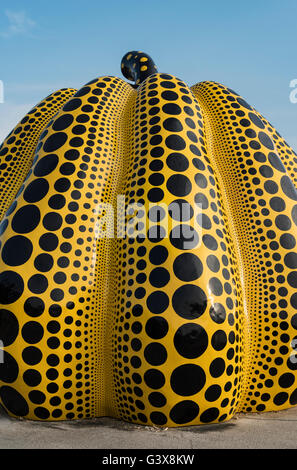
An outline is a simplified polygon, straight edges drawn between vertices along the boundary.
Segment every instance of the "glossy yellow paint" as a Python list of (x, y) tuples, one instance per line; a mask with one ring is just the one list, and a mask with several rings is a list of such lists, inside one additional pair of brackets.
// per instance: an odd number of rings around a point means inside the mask
[[(237, 411), (265, 411), (286, 408), (297, 403), (296, 367), (293, 343), (297, 326), (296, 305), (296, 191), (292, 181), (296, 155), (265, 120), (240, 97), (222, 85), (210, 82), (201, 83), (191, 88), (170, 74), (149, 75), (136, 89), (119, 78), (102, 77), (89, 83), (59, 107), (59, 112), (41, 123), (38, 136), (27, 127), (20, 143), (13, 188), (8, 192), (8, 178), (1, 181), (1, 192), (7, 194), (1, 225), (0, 334), (4, 343), (4, 363), (0, 365), (0, 401), (11, 415), (42, 420), (73, 419), (108, 415), (137, 423), (164, 426), (194, 425), (229, 420)], [(115, 233), (119, 220), (126, 214), (127, 237)], [(0, 150), (1, 164), (12, 151), (7, 139)], [(101, 222), (115, 234), (110, 238), (100, 238), (99, 231)], [(114, 226), (106, 216), (106, 202), (114, 208)], [(125, 196), (125, 206), (116, 211), (118, 195)], [(142, 204), (143, 213), (127, 209), (136, 203)], [(143, 53), (137, 53), (137, 67), (146, 61)], [(188, 210), (176, 216), (174, 209), (182, 205)], [(129, 232), (135, 224), (140, 233), (136, 238)]]
[(0, 219), (2, 219), (21, 186), (31, 167), (38, 142), (40, 136), (50, 121), (60, 109), (70, 98), (77, 90), (68, 88), (59, 90), (51, 94), (34, 107), (16, 126), (10, 133), (4, 141), (0, 153), (1, 159), (0, 178), (1, 188), (0, 211)]
[(209, 144), (209, 158), (221, 184), (224, 205), (235, 245), (238, 261), (241, 271), (245, 311), (249, 325), (247, 329), (248, 355), (245, 391), (239, 411), (261, 411), (276, 410), (296, 404), (296, 357), (295, 353), (296, 323), (295, 311), (297, 306), (296, 299), (296, 224), (297, 194), (292, 178), (292, 165), (295, 165), (296, 155), (268, 122), (237, 95), (223, 86), (215, 83), (202, 83), (193, 87), (193, 91), (201, 107), (204, 117)]

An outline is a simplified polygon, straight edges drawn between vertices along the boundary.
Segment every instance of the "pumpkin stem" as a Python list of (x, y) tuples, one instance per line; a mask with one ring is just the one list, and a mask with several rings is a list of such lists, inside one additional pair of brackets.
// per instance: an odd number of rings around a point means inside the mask
[(157, 69), (154, 62), (149, 55), (142, 52), (136, 51), (130, 51), (123, 56), (121, 63), (121, 69), (124, 76), (129, 80), (135, 82), (135, 88), (141, 83), (149, 76), (157, 72)]

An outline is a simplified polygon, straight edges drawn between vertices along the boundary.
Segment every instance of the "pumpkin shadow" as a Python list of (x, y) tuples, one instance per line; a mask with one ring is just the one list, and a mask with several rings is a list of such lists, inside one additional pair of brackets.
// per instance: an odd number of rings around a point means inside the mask
[(23, 425), (39, 426), (46, 428), (70, 430), (72, 428), (79, 428), (98, 427), (116, 429), (129, 432), (137, 430), (140, 430), (148, 432), (162, 433), (179, 432), (188, 432), (196, 434), (202, 434), (214, 432), (220, 432), (235, 427), (236, 423), (231, 421), (224, 423), (217, 423), (205, 425), (181, 426), (169, 428), (168, 427), (150, 426), (139, 424), (130, 423), (119, 419), (108, 417), (93, 418), (77, 420), (45, 421), (38, 421), (21, 418), (14, 418), (9, 416), (4, 407), (0, 404), (0, 418), (4, 417), (9, 419), (16, 423), (21, 421)]

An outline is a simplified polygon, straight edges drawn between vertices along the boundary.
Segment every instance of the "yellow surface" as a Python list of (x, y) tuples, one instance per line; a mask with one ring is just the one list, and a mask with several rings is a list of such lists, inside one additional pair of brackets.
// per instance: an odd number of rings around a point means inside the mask
[(40, 136), (50, 121), (64, 104), (77, 91), (69, 88), (59, 90), (53, 93), (43, 100), (30, 111), (17, 125), (6, 138), (1, 147), (0, 154), (1, 158), (0, 179), (0, 189), (1, 193), (0, 204), (0, 219), (2, 219), (21, 186), (31, 167), (38, 142)]
[[(172, 75), (153, 74), (136, 89), (117, 77), (101, 77), (83, 87), (57, 114), (40, 137), (32, 169), (16, 197), (29, 167), (39, 135), (28, 132), (30, 151), (26, 140), (19, 142), (19, 156), (12, 190), (4, 178), (0, 190), (5, 196), (1, 228), (0, 321), (6, 360), (0, 366), (0, 400), (11, 415), (50, 420), (105, 416), (113, 416), (132, 422), (165, 426), (191, 425), (229, 420), (237, 411), (267, 411), (285, 408), (297, 404), (296, 365), (291, 344), (297, 327), (295, 291), (297, 262), (295, 253), (296, 193), (290, 179), (294, 174), (296, 156), (269, 124), (232, 91), (216, 83), (206, 82), (190, 88)], [(136, 212), (127, 216), (128, 226), (145, 224), (146, 238), (98, 238), (98, 228), (105, 215), (103, 203), (111, 203), (116, 210), (117, 195), (125, 195), (126, 206), (138, 202), (144, 204), (147, 216), (141, 219)], [(178, 199), (191, 208), (191, 219), (182, 221), (182, 227), (196, 225), (193, 242), (185, 246), (180, 238), (173, 238), (181, 222), (171, 217), (173, 205)], [(0, 151), (0, 166), (5, 158), (6, 141)], [(160, 205), (161, 222), (156, 219), (156, 209), (149, 205)], [(151, 238), (157, 224), (161, 235), (158, 240)], [(114, 223), (114, 230), (123, 213), (119, 212)]]

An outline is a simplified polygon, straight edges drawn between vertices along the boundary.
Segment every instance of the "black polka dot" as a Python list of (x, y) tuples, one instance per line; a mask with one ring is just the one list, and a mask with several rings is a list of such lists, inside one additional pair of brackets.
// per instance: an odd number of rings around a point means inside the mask
[(151, 421), (156, 425), (161, 426), (166, 424), (167, 420), (167, 418), (165, 414), (160, 412), (155, 411), (150, 414)]
[(191, 253), (183, 253), (177, 257), (174, 262), (173, 267), (174, 272), (177, 278), (185, 282), (189, 282), (193, 281), (197, 279), (202, 275), (203, 269), (203, 265), (199, 258), (195, 255)]
[(36, 206), (32, 205), (25, 205), (18, 210), (15, 214), (12, 220), (12, 226), (13, 230), (17, 233), (28, 233), (34, 230), (38, 226), (40, 219), (40, 211)]
[(165, 228), (159, 225), (155, 225), (155, 226), (150, 227), (148, 231), (147, 232), (147, 236), (150, 242), (154, 243), (158, 243), (166, 237), (166, 233)]
[(39, 294), (44, 293), (48, 286), (48, 282), (47, 278), (43, 275), (39, 274), (34, 274), (36, 275), (31, 276), (28, 282), (28, 287), (30, 291), (36, 294)]
[(212, 346), (216, 351), (220, 351), (225, 348), (225, 347), (227, 343), (227, 338), (226, 333), (222, 330), (217, 330), (213, 335), (211, 341)]
[(249, 113), (249, 118), (255, 125), (261, 129), (264, 129), (265, 127), (265, 126), (262, 121), (257, 115), (253, 113)]
[(147, 386), (153, 389), (160, 389), (165, 383), (165, 378), (164, 374), (160, 371), (156, 369), (149, 369), (145, 371), (144, 376), (144, 380)]
[(35, 416), (43, 420), (45, 420), (49, 418), (50, 414), (48, 410), (46, 408), (42, 407), (37, 407), (34, 411)]
[(288, 284), (292, 287), (295, 288), (297, 288), (297, 272), (290, 272), (287, 277)]
[(218, 272), (220, 268), (220, 263), (218, 259), (215, 255), (209, 255), (207, 258), (206, 263), (207, 261), (207, 265), (212, 272)]
[(50, 198), (48, 203), (50, 208), (55, 209), (59, 209), (63, 208), (66, 202), (66, 200), (64, 196), (60, 194), (56, 194)]
[(40, 391), (36, 390), (31, 390), (28, 395), (31, 402), (38, 405), (44, 403), (46, 399), (46, 397), (44, 393)]
[(2, 381), (6, 383), (10, 383), (14, 382), (17, 378), (18, 377), (19, 369), (18, 365), (15, 359), (5, 350), (4, 349), (1, 355), (2, 355), (2, 361), (0, 361), (0, 381)]
[(158, 392), (153, 392), (149, 394), (148, 399), (151, 405), (155, 407), (161, 407), (165, 406), (167, 401), (165, 396), (162, 393)]
[(226, 311), (223, 305), (219, 303), (214, 303), (210, 308), (210, 315), (213, 321), (216, 323), (220, 324), (224, 322), (226, 318)]
[(291, 222), (288, 216), (281, 214), (282, 215), (278, 215), (275, 220), (276, 225), (280, 230), (287, 231), (291, 228)]
[(161, 245), (160, 245), (153, 247), (150, 251), (149, 255), (149, 259), (152, 264), (157, 265), (163, 264), (166, 260), (168, 256), (168, 252), (167, 248)]
[(154, 222), (158, 222), (164, 219), (165, 215), (165, 211), (164, 210), (161, 206), (155, 205), (149, 209), (148, 216), (150, 220)]
[(192, 421), (198, 416), (199, 412), (199, 408), (198, 404), (193, 401), (189, 400), (185, 400), (183, 401), (178, 403), (171, 409), (170, 413), (170, 417), (173, 422), (177, 424), (184, 424), (188, 423)]
[(269, 161), (274, 168), (281, 172), (285, 173), (286, 171), (286, 170), (278, 155), (273, 152), (270, 152), (268, 157)]
[(34, 180), (26, 187), (23, 196), (26, 202), (31, 203), (35, 203), (43, 199), (48, 192), (49, 188), (49, 184), (47, 180), (43, 178), (39, 178)]
[(207, 180), (205, 176), (203, 174), (199, 173), (195, 175), (195, 181), (198, 187), (203, 188), (203, 189), (207, 187)]
[(218, 385), (212, 385), (206, 390), (205, 395), (206, 400), (210, 402), (216, 401), (220, 396), (221, 394), (221, 387)]
[(297, 389), (295, 389), (290, 396), (290, 404), (292, 405), (296, 405), (297, 403)]
[(168, 324), (167, 320), (162, 317), (151, 317), (147, 322), (145, 328), (145, 330), (148, 336), (153, 339), (160, 339), (167, 335), (168, 329)]
[(280, 392), (275, 396), (273, 400), (274, 404), (280, 406), (284, 404), (288, 399), (289, 397), (287, 392)]
[(0, 309), (0, 338), (2, 342), (3, 346), (8, 346), (12, 344), (15, 340), (18, 335), (19, 329), (19, 325), (18, 321), (16, 317), (13, 313), (8, 310), (4, 309)]
[(167, 353), (166, 349), (162, 344), (158, 343), (151, 343), (146, 346), (146, 347), (144, 351), (144, 356), (147, 362), (152, 365), (154, 366), (158, 366), (163, 364), (167, 359)]
[(51, 299), (58, 302), (59, 301), (61, 301), (64, 297), (64, 293), (62, 289), (53, 289), (51, 292)]
[(23, 264), (27, 262), (31, 255), (33, 250), (33, 246), (31, 241), (27, 238), (23, 236), (18, 235), (14, 236), (7, 240), (3, 247), (2, 252), (2, 258), (5, 263), (10, 266), (18, 266)]
[(2, 386), (0, 389), (0, 396), (3, 404), (8, 411), (14, 415), (22, 417), (26, 416), (29, 412), (29, 408), (27, 403), (23, 396), (17, 391), (13, 388), (9, 386)]
[(138, 415), (137, 415), (139, 420), (144, 423), (148, 422), (147, 421), (147, 417), (142, 413), (138, 413)]
[(170, 380), (171, 387), (173, 391), (179, 395), (184, 396), (190, 396), (195, 394), (199, 392), (204, 386), (206, 381), (206, 377), (205, 373), (201, 367), (197, 365), (191, 364), (186, 364), (178, 367), (172, 372)]
[(278, 382), (281, 387), (284, 388), (288, 388), (292, 386), (294, 384), (295, 380), (295, 376), (291, 373), (285, 373), (281, 375)]
[(290, 299), (290, 302), (293, 308), (297, 308), (297, 293), (296, 293), (292, 295)]
[(170, 275), (168, 271), (164, 268), (163, 267), (159, 267), (152, 270), (149, 277), (150, 284), (155, 287), (159, 288), (163, 287), (168, 283), (170, 279)]
[(158, 160), (152, 160), (150, 163), (149, 168), (153, 171), (160, 171), (162, 170), (164, 165), (162, 161)]
[(285, 210), (285, 203), (283, 199), (279, 197), (272, 197), (269, 202), (272, 209), (277, 212), (281, 212)]
[(8, 219), (5, 219), (1, 222), (0, 227), (0, 235), (2, 235), (5, 231), (8, 225)]
[(198, 318), (203, 314), (206, 308), (207, 304), (207, 299), (206, 295), (203, 290), (199, 287), (195, 285), (188, 284), (182, 286), (177, 289), (173, 295), (172, 302), (173, 307), (176, 313), (182, 317), (191, 320)]
[(79, 97), (84, 96), (90, 92), (91, 88), (88, 86), (84, 86), (84, 87), (80, 89), (80, 90), (76, 92), (74, 96), (77, 97)]
[(214, 251), (217, 250), (218, 246), (218, 244), (216, 240), (213, 236), (206, 234), (207, 235), (203, 235), (202, 240), (205, 246), (209, 249)]
[(297, 224), (297, 205), (295, 205), (292, 210), (291, 213), (292, 218), (296, 226)]
[(28, 315), (32, 317), (37, 317), (41, 315), (44, 311), (45, 306), (43, 300), (37, 297), (30, 297), (25, 301), (24, 305), (24, 309), (27, 315)]
[(211, 364), (210, 365), (210, 373), (212, 377), (217, 378), (221, 376), (224, 373), (225, 369), (225, 362), (222, 358), (218, 358), (214, 360), (213, 360)]
[(37, 270), (43, 272), (47, 272), (52, 268), (53, 264), (53, 259), (51, 255), (43, 253), (39, 255), (35, 258), (34, 265)]
[(56, 212), (51, 212), (47, 214), (46, 214), (43, 219), (43, 226), (48, 230), (53, 231), (58, 230), (61, 226), (63, 222), (61, 215)]
[(200, 415), (200, 419), (202, 423), (209, 423), (216, 420), (217, 419), (219, 415), (219, 411), (218, 409), (214, 407), (215, 408), (210, 408), (206, 410)]
[(218, 278), (214, 277), (209, 280), (208, 286), (210, 290), (215, 296), (219, 296), (222, 295), (223, 291), (223, 287), (221, 282)]
[(259, 139), (262, 145), (263, 145), (267, 148), (271, 150), (275, 149), (274, 148), (274, 145), (271, 139), (267, 134), (263, 132), (259, 132)]
[(66, 133), (62, 132), (57, 132), (48, 137), (48, 138), (45, 142), (43, 148), (44, 152), (54, 152), (65, 144), (68, 138)]
[(34, 170), (34, 174), (39, 177), (47, 176), (49, 174), (55, 169), (58, 163), (58, 156), (54, 154), (50, 154), (42, 158), (37, 162), (35, 167)]
[(296, 241), (293, 235), (289, 234), (282, 234), (280, 238), (280, 243), (283, 248), (288, 249), (286, 250), (293, 249), (296, 245)]
[(297, 314), (296, 314), (292, 316), (291, 320), (291, 324), (294, 329), (297, 329)]
[(29, 369), (25, 371), (23, 375), (23, 379), (26, 384), (31, 387), (35, 387), (39, 385), (41, 381), (41, 375), (37, 370), (31, 369)]
[(37, 343), (42, 339), (43, 335), (43, 328), (41, 324), (37, 322), (33, 321), (29, 321), (23, 326), (22, 331), (22, 336), (25, 341), (30, 344), (34, 344)]
[[(176, 87), (175, 83), (174, 83), (170, 81), (164, 80), (166, 81), (161, 81), (160, 85), (164, 88), (174, 88)], [(169, 77), (170, 79), (170, 76)]]
[(158, 188), (153, 188), (151, 189), (150, 189), (147, 196), (149, 201), (154, 202), (158, 202), (162, 200), (164, 196), (164, 193), (162, 189)]
[(57, 248), (59, 241), (58, 237), (55, 234), (51, 233), (45, 233), (40, 237), (39, 244), (41, 248), (45, 251), (49, 251), (49, 252), (54, 250)]
[(277, 184), (273, 181), (267, 181), (264, 183), (264, 187), (266, 191), (270, 194), (276, 194), (278, 192), (278, 188)]
[(192, 161), (193, 165), (198, 169), (201, 171), (204, 171), (205, 170), (205, 166), (204, 162), (200, 159), (198, 158), (194, 158)]
[(69, 127), (72, 123), (74, 119), (73, 115), (69, 114), (64, 114), (55, 120), (52, 127), (56, 131), (60, 131), (64, 130)]
[(180, 174), (176, 174), (171, 176), (170, 176), (168, 180), (167, 181), (167, 189), (174, 195), (179, 197), (183, 197), (187, 195), (191, 192), (192, 186), (191, 182), (190, 181), (185, 175)]
[(173, 115), (177, 115), (181, 113), (181, 107), (174, 103), (167, 103), (163, 106), (162, 110), (167, 114)]
[(71, 183), (69, 179), (65, 178), (59, 178), (55, 183), (54, 187), (56, 191), (61, 192), (66, 192), (70, 187)]
[(174, 344), (177, 351), (181, 356), (191, 359), (196, 358), (200, 356), (206, 351), (208, 344), (208, 337), (206, 332), (202, 326), (192, 323), (187, 323), (178, 328), (175, 334), (174, 339)]
[(0, 303), (4, 305), (10, 304), (15, 302), (22, 295), (24, 288), (24, 283), (22, 277), (16, 273), (12, 271), (2, 271), (0, 274)]
[(78, 98), (73, 98), (66, 103), (63, 108), (63, 111), (73, 111), (81, 106), (82, 103), (80, 99)]
[(147, 306), (150, 311), (155, 314), (159, 314), (162, 313), (168, 308), (169, 304), (169, 299), (166, 293), (162, 291), (156, 291), (154, 292), (148, 296), (147, 301)]
[(65, 162), (67, 163), (63, 163), (60, 167), (60, 173), (64, 175), (70, 175), (74, 173), (75, 169), (76, 168), (74, 164), (69, 162)]
[(165, 91), (161, 93), (162, 98), (168, 101), (173, 101), (178, 99), (178, 94), (170, 90), (166, 91)]
[(165, 139), (166, 146), (170, 149), (178, 151), (185, 149), (186, 145), (185, 141), (184, 140), (181, 136), (174, 134), (170, 135)]
[(79, 159), (80, 153), (78, 150), (74, 149), (70, 149), (65, 152), (64, 156), (67, 160), (71, 160), (71, 161)]
[(297, 253), (295, 252), (291, 252), (287, 254), (286, 254), (284, 258), (285, 265), (291, 269), (296, 269), (297, 267)]
[(183, 130), (183, 127), (181, 123), (178, 119), (174, 118), (167, 118), (163, 123), (164, 128), (169, 131), (174, 132), (179, 132)]
[(37, 348), (33, 346), (29, 346), (24, 349), (22, 353), (22, 357), (25, 363), (31, 366), (40, 363), (40, 362), (42, 358), (42, 352)]
[(269, 178), (273, 177), (273, 171), (271, 167), (267, 165), (262, 165), (259, 170), (261, 175), (266, 178)]
[(182, 172), (188, 169), (189, 165), (188, 159), (182, 154), (178, 153), (171, 153), (167, 158), (166, 162), (168, 167), (172, 170), (176, 172)]
[(208, 230), (212, 227), (212, 224), (210, 218), (205, 214), (202, 213), (198, 214), (196, 218), (198, 225), (205, 229)]
[(286, 175), (281, 178), (281, 186), (284, 193), (287, 196), (291, 199), (295, 201), (297, 201), (297, 192), (295, 187), (291, 179)]

